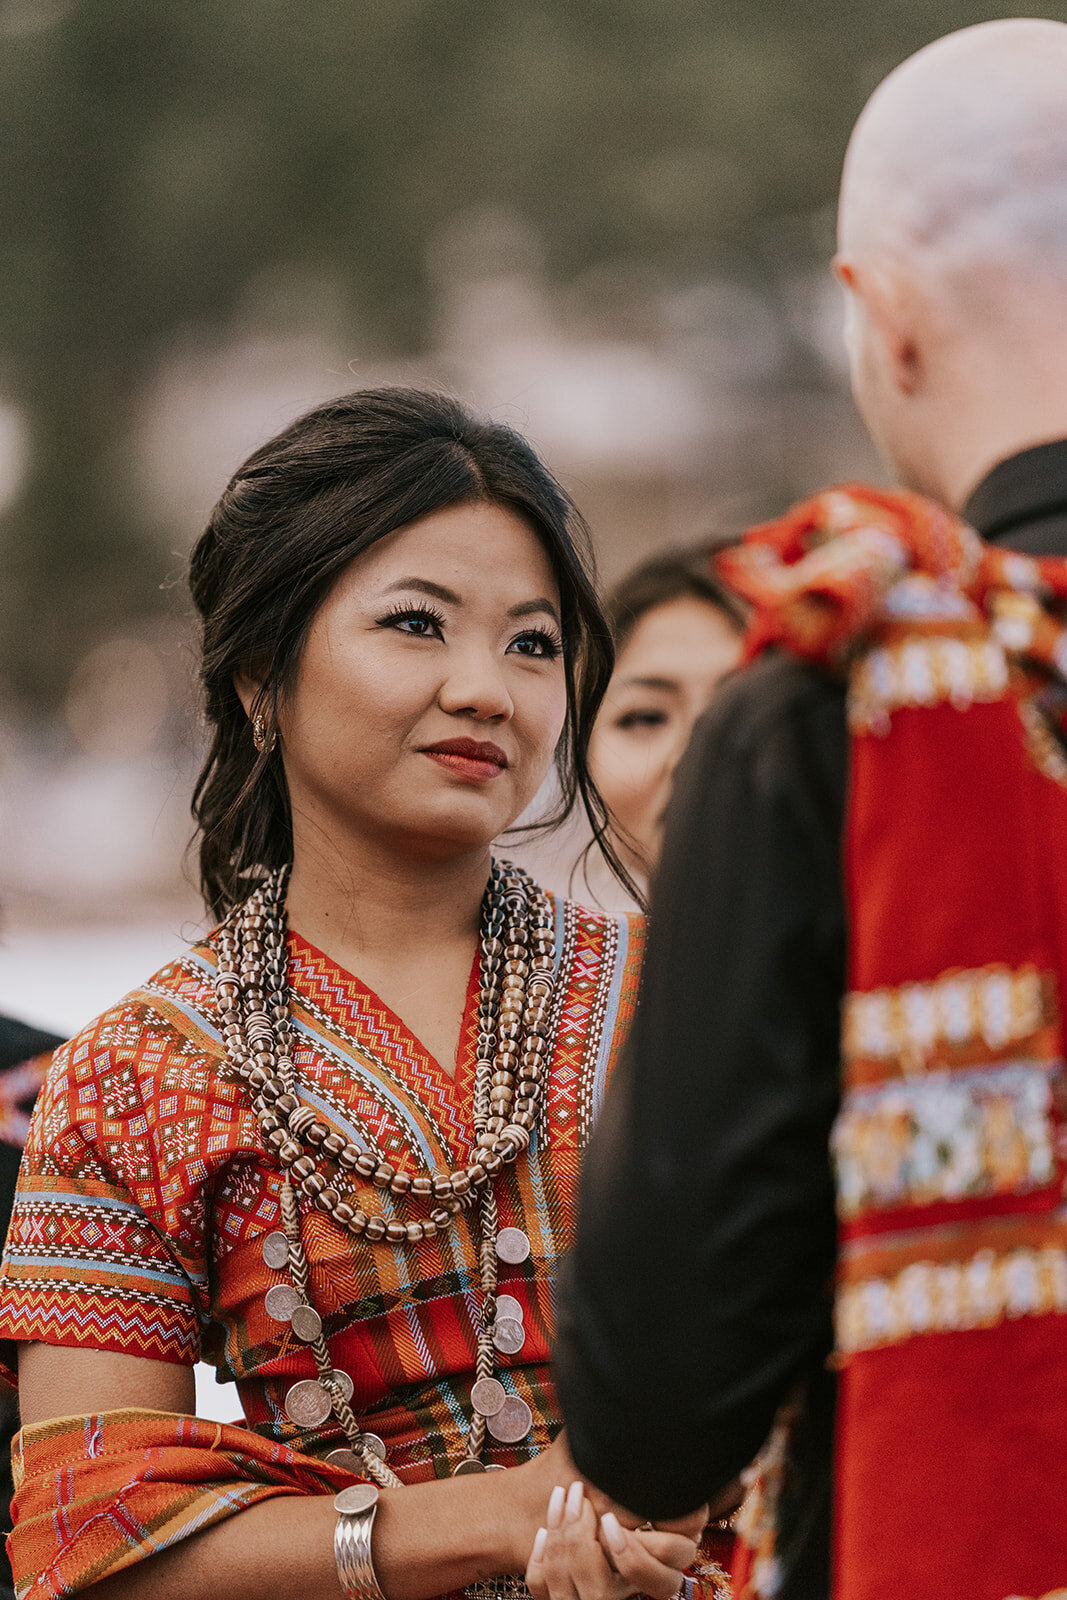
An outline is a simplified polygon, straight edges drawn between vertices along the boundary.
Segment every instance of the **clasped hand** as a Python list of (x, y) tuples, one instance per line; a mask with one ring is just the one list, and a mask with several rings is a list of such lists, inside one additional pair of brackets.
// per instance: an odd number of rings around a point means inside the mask
[(706, 1507), (684, 1519), (660, 1528), (626, 1529), (612, 1509), (605, 1510), (599, 1517), (583, 1483), (578, 1479), (567, 1489), (557, 1485), (550, 1497), (544, 1526), (537, 1532), (526, 1573), (526, 1582), (535, 1600), (623, 1600), (639, 1592), (660, 1600), (670, 1600), (679, 1591), (685, 1571), (695, 1560), (707, 1514)]

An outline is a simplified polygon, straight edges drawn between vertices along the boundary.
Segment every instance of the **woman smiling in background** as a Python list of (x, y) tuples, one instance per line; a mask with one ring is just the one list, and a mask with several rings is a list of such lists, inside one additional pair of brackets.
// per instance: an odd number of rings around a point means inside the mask
[(612, 840), (631, 873), (640, 877), (654, 869), (660, 850), (664, 815), (670, 796), (674, 771), (688, 743), (695, 723), (709, 702), (717, 683), (740, 662), (745, 621), (743, 604), (711, 576), (707, 550), (655, 557), (629, 573), (610, 594), (605, 606), (616, 639), (616, 665), (590, 742), (590, 769), (612, 815)]

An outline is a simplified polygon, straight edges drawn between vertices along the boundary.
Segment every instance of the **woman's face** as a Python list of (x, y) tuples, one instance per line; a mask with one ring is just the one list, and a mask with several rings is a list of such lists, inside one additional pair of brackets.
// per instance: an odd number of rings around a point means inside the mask
[(661, 847), (663, 820), (675, 768), (688, 743), (695, 721), (709, 702), (716, 683), (741, 660), (742, 642), (738, 630), (719, 608), (697, 597), (681, 597), (648, 610), (637, 622), (620, 653), (590, 744), (590, 765), (595, 780), (619, 827), (618, 843), (630, 866), (640, 869), (641, 861), (622, 833), (623, 829), (650, 867), (655, 865)]
[(392, 534), (349, 564), (312, 621), (293, 691), (278, 710), (280, 745), (292, 802), (295, 846), (321, 850), (371, 847), (436, 860), (484, 847), (522, 812), (546, 775), (567, 711), (557, 584), (544, 548), (521, 517), (497, 505), (476, 502), (440, 510)]

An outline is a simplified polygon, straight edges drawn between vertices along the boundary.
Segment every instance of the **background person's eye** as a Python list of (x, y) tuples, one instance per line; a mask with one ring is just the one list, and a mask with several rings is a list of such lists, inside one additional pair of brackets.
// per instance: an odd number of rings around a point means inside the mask
[(442, 638), (445, 619), (442, 614), (431, 607), (413, 607), (400, 605), (378, 620), (378, 625), (416, 637)]
[(525, 631), (514, 639), (508, 647), (509, 651), (519, 654), (550, 660), (555, 659), (562, 653), (562, 643), (559, 638), (546, 630), (535, 629)]
[(660, 708), (635, 708), (621, 715), (616, 722), (616, 727), (629, 731), (643, 730), (665, 725), (668, 720), (668, 714)]

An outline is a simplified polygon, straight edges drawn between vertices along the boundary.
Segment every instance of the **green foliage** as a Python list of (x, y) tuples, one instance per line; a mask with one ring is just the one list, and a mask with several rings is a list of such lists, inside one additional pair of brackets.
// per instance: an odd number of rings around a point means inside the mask
[(0, 672), (23, 693), (48, 699), (61, 691), (73, 656), (130, 609), (142, 610), (164, 572), (124, 478), (124, 449), (140, 389), (175, 329), (225, 327), (249, 282), (267, 270), (307, 262), (343, 282), (348, 313), (379, 351), (417, 351), (426, 335), (428, 246), (447, 222), (470, 208), (501, 203), (527, 217), (545, 241), (548, 273), (561, 284), (605, 261), (631, 261), (670, 281), (721, 270), (759, 278), (796, 234), (786, 221), (831, 207), (848, 130), (870, 88), (889, 67), (933, 37), (960, 25), (1032, 8), (941, 0), (885, 0), (878, 6), (811, 0), (314, 0), (185, 0), (168, 6), (137, 0), (74, 0), (46, 27), (48, 0), (0, 0), (0, 193), (0, 388), (28, 414), (33, 445), (34, 481), (7, 519), (0, 619)]

